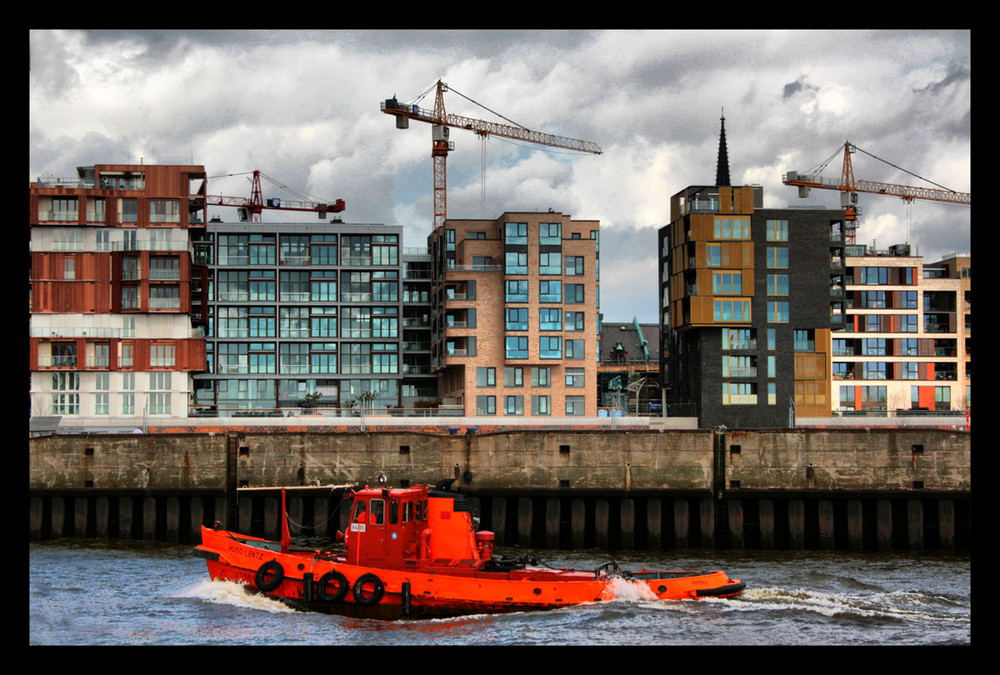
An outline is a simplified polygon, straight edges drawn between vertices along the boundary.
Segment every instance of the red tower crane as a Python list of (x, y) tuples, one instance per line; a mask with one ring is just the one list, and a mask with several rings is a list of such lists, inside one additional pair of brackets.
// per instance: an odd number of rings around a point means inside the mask
[[(261, 186), (261, 173), (258, 169), (252, 172), (250, 198), (227, 197), (221, 196), (206, 196), (207, 205), (236, 207), (239, 211), (241, 221), (260, 223), (262, 209), (269, 209), (316, 212), (321, 219), (325, 219), (327, 213), (338, 213), (345, 210), (346, 205), (343, 199), (337, 199), (332, 204), (305, 201), (301, 202), (283, 202), (277, 199), (263, 200)], [(281, 185), (264, 175), (271, 182), (289, 191), (286, 186)], [(230, 176), (244, 174), (229, 174)]]
[[(438, 80), (436, 87), (436, 97), (433, 111), (401, 103), (395, 98), (385, 100), (381, 105), (382, 112), (396, 117), (396, 127), (403, 129), (408, 128), (410, 119), (432, 124), (432, 151), (434, 182), (434, 229), (443, 224), (447, 217), (447, 184), (446, 175), (447, 155), (455, 147), (449, 139), (449, 127), (455, 127), (470, 130), (483, 137), (492, 135), (544, 145), (601, 155), (602, 151), (596, 143), (529, 130), (523, 126), (502, 124), (446, 113), (443, 95), (445, 91), (453, 91), (471, 102), (475, 102)], [(418, 98), (427, 94), (428, 90)]]
[(790, 171), (783, 176), (783, 184), (799, 186), (799, 197), (807, 197), (811, 188), (837, 190), (841, 192), (841, 205), (845, 212), (845, 239), (848, 244), (854, 244), (859, 212), (857, 206), (858, 192), (896, 196), (908, 202), (919, 199), (971, 205), (971, 194), (954, 191), (939, 185), (935, 188), (923, 188), (866, 180), (855, 179), (851, 156), (856, 151), (860, 151), (882, 162), (889, 163), (861, 149), (847, 141), (844, 146), (842, 175), (839, 180), (826, 178), (819, 175), (829, 162), (836, 156), (837, 152), (811, 172), (805, 173)]

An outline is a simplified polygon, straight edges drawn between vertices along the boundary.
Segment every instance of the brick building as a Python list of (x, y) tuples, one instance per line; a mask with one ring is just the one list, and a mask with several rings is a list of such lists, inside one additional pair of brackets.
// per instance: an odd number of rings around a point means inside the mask
[(597, 346), (599, 331), (599, 222), (577, 221), (562, 213), (507, 212), (495, 220), (448, 220), (429, 236), (434, 281), (431, 293), (432, 366), (438, 375), (438, 393), (442, 400), (456, 404), (466, 416), (597, 416)]

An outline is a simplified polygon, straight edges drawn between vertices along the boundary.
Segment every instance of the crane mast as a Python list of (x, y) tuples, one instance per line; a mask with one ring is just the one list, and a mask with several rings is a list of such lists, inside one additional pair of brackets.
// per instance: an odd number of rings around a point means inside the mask
[(843, 165), (840, 179), (823, 178), (819, 173), (832, 157), (822, 164), (818, 170), (809, 173), (787, 172), (782, 179), (784, 184), (799, 187), (799, 197), (807, 197), (812, 188), (841, 191), (841, 205), (845, 213), (845, 236), (848, 244), (854, 244), (859, 212), (857, 205), (859, 192), (895, 196), (909, 202), (918, 199), (971, 205), (971, 194), (958, 192), (944, 188), (922, 188), (875, 181), (855, 179), (851, 155), (860, 148), (847, 141), (844, 146)]
[(432, 151), (434, 182), (434, 229), (443, 224), (447, 217), (447, 154), (455, 148), (449, 137), (449, 131), (451, 127), (466, 129), (485, 137), (491, 135), (543, 145), (600, 155), (603, 151), (596, 143), (530, 130), (520, 126), (503, 124), (447, 113), (444, 101), (444, 92), (449, 91), (448, 85), (437, 80), (434, 110), (430, 110), (414, 105), (402, 104), (395, 98), (385, 100), (380, 107), (383, 113), (395, 116), (397, 128), (408, 128), (410, 119), (432, 124)]

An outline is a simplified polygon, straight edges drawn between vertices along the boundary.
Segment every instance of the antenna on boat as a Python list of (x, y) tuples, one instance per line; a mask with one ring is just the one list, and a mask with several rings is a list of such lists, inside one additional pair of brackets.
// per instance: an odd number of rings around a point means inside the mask
[(288, 524), (288, 519), (286, 503), (286, 492), (284, 488), (281, 489), (282, 507), (282, 528), (280, 546), (281, 544), (281, 553), (288, 553), (290, 546), (290, 534)]

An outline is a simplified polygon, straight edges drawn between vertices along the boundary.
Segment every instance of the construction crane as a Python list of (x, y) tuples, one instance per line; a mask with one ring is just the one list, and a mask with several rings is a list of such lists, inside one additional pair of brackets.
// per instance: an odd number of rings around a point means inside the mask
[[(433, 111), (401, 103), (395, 97), (385, 100), (381, 105), (382, 112), (395, 116), (397, 128), (407, 129), (411, 119), (432, 124), (432, 152), (434, 183), (434, 229), (443, 224), (447, 217), (447, 155), (455, 146), (449, 139), (449, 127), (455, 127), (470, 130), (483, 137), (492, 135), (544, 145), (601, 155), (602, 149), (595, 143), (530, 130), (522, 126), (502, 124), (446, 113), (443, 92), (452, 91), (473, 103), (477, 103), (438, 80), (436, 86), (435, 105)], [(429, 88), (418, 99), (429, 93)]]
[[(263, 209), (271, 209), (316, 212), (321, 219), (325, 219), (327, 213), (338, 213), (344, 211), (346, 207), (344, 199), (338, 199), (332, 203), (302, 202), (283, 202), (278, 199), (267, 199), (266, 201), (262, 198), (261, 181), (262, 174), (258, 169), (252, 172), (250, 199), (245, 198), (218, 196), (206, 196), (207, 205), (236, 207), (239, 213), (239, 217), (242, 222), (261, 223), (261, 213)], [(281, 185), (264, 175), (271, 182), (286, 190), (291, 190), (286, 186)], [(228, 174), (229, 176), (246, 174)]]
[(841, 205), (845, 212), (845, 242), (854, 245), (857, 226), (857, 219), (860, 212), (857, 206), (858, 192), (896, 196), (909, 203), (916, 199), (937, 201), (971, 205), (971, 194), (958, 192), (936, 184), (938, 188), (921, 188), (867, 180), (855, 179), (851, 156), (856, 150), (907, 173), (912, 173), (872, 155), (848, 141), (844, 144), (842, 174), (839, 180), (826, 178), (819, 175), (837, 153), (808, 173), (788, 172), (783, 176), (783, 184), (798, 186), (800, 198), (808, 197), (811, 188), (837, 190), (841, 192)]

